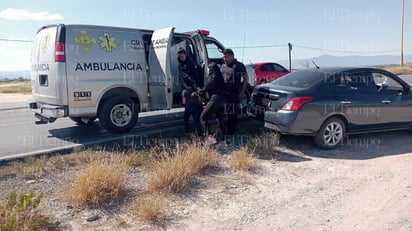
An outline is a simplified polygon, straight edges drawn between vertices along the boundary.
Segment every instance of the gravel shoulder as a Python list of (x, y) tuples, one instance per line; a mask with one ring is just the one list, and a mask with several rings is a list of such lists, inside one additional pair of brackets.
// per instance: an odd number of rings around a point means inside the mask
[[(347, 145), (338, 150), (328, 151), (320, 151), (310, 144), (311, 139), (301, 139), (294, 137), (287, 137), (281, 140), (280, 157), (278, 161), (259, 160), (259, 169), (255, 172), (241, 176), (229, 172), (227, 182), (222, 185), (214, 184), (201, 192), (201, 199), (202, 203), (196, 202), (189, 206), (189, 215), (181, 223), (171, 230), (337, 230), (412, 230), (412, 185), (410, 168), (412, 161), (410, 138), (408, 132), (393, 132), (395, 133), (375, 134), (351, 138), (365, 141), (364, 145)], [(376, 139), (379, 145), (370, 145), (366, 147), (366, 139)], [(248, 177), (247, 184), (235, 183), (239, 177)], [(282, 145), (282, 141), (290, 143), (301, 151)]]
[[(197, 203), (190, 208), (191, 213), (188, 218), (181, 221), (184, 225), (180, 225), (175, 230), (183, 229), (190, 230), (408, 230), (412, 230), (411, 211), (412, 205), (410, 171), (411, 155), (400, 155), (367, 160), (350, 160), (313, 158), (309, 160), (298, 162), (260, 162), (261, 169), (256, 174), (249, 174), (250, 184), (242, 185), (232, 184), (210, 189), (206, 193), (202, 193), (204, 205)], [(214, 205), (209, 205), (211, 201), (215, 201)], [(231, 180), (237, 179), (232, 175)]]
[[(182, 194), (172, 196), (168, 203), (168, 218), (163, 227), (157, 226), (140, 221), (134, 217), (129, 208), (131, 198), (94, 210), (73, 208), (61, 199), (61, 190), (72, 183), (80, 168), (67, 169), (55, 174), (50, 174), (41, 179), (29, 182), (17, 177), (0, 178), (0, 183), (3, 193), (13, 190), (40, 190), (45, 192), (44, 203), (46, 211), (60, 223), (59, 230), (406, 230), (412, 230), (412, 172), (410, 168), (412, 161), (412, 145), (410, 145), (410, 133), (406, 131), (374, 134), (351, 137), (338, 150), (326, 151), (317, 149), (310, 138), (285, 136), (281, 138), (280, 145), (276, 150), (277, 159), (258, 159), (257, 168), (250, 172), (236, 172), (225, 166), (231, 154), (220, 155), (222, 166), (217, 170), (206, 172), (198, 177), (192, 187)], [(129, 174), (131, 190), (141, 189), (145, 173), (136, 169)], [(99, 219), (88, 223), (86, 218), (98, 213)]]

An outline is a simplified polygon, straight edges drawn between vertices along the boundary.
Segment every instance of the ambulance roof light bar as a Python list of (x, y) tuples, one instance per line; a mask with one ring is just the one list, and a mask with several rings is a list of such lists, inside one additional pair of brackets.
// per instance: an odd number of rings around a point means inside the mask
[(201, 30), (186, 32), (189, 33), (191, 35), (197, 32), (204, 36), (206, 36), (210, 35), (210, 31), (202, 29)]

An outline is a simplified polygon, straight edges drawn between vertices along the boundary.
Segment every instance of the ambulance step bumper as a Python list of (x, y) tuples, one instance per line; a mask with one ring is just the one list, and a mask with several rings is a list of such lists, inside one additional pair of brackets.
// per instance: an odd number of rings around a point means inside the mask
[(43, 124), (52, 123), (58, 118), (53, 117), (45, 116), (39, 113), (35, 113), (35, 118), (40, 119), (36, 121), (35, 120), (35, 124)]
[(35, 124), (42, 124), (53, 123), (56, 119), (69, 116), (68, 115), (68, 107), (66, 106), (58, 106), (42, 104), (35, 102), (31, 101), (30, 103), (29, 101), (29, 109), (33, 111), (35, 114), (35, 118), (39, 119), (37, 120), (39, 121), (35, 121)]

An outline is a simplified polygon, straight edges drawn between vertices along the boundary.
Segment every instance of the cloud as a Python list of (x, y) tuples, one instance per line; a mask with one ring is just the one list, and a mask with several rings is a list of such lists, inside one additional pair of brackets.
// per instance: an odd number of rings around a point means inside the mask
[(49, 12), (29, 12), (28, 10), (24, 9), (16, 9), (8, 8), (8, 9), (1, 11), (0, 12), (0, 18), (11, 20), (61, 20), (65, 18), (59, 14), (52, 14)]

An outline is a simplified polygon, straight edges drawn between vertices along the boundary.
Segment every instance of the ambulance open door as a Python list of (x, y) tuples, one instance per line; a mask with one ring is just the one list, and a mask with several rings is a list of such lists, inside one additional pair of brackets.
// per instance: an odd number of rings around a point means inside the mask
[(170, 49), (172, 43), (172, 39), (174, 31), (174, 27), (169, 27), (171, 28), (166, 28), (157, 30), (153, 32), (151, 40), (151, 44), (149, 52), (149, 89), (151, 100), (151, 104), (152, 108), (157, 109), (168, 109), (172, 108), (173, 100), (173, 77), (171, 72)]

